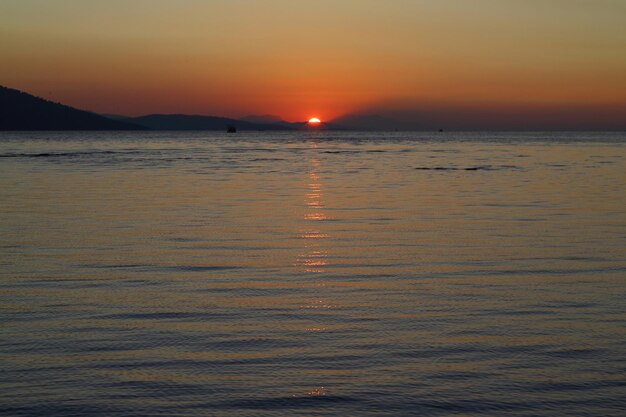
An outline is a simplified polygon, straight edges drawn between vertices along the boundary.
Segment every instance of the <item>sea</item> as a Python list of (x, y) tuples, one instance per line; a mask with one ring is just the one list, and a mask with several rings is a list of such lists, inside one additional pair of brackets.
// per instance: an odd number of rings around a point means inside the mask
[(303, 132), (5, 132), (0, 134), (0, 416), (626, 416), (626, 133), (575, 132), (406, 132)]

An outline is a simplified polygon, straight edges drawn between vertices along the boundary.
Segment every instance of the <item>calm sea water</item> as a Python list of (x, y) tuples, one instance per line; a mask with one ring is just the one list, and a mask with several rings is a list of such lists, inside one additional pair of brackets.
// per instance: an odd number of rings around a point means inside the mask
[(473, 133), (274, 133), (167, 133), (4, 133), (0, 135), (0, 265), (1, 331), (0, 414), (22, 416), (403, 416), (411, 415), (622, 416), (626, 413), (626, 134), (552, 133), (483, 134)]

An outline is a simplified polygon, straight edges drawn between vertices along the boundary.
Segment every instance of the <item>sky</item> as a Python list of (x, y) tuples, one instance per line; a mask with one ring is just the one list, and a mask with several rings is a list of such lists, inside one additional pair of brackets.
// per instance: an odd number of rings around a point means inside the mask
[(380, 114), (426, 125), (435, 123), (455, 127), (478, 125), (519, 128), (554, 124), (563, 128), (626, 127), (626, 1), (616, 0), (229, 0), (4, 0), (0, 1), (0, 84), (94, 112), (137, 116), (152, 113), (183, 113), (237, 117), (252, 114), (274, 114), (294, 122), (316, 116), (327, 121), (345, 114)]

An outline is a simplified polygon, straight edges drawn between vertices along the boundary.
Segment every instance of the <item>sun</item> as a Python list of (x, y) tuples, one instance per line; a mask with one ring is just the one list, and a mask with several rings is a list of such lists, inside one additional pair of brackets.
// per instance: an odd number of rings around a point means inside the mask
[(321, 123), (321, 120), (319, 118), (315, 117), (314, 117), (310, 119), (309, 118), (308, 123), (312, 125), (316, 125)]

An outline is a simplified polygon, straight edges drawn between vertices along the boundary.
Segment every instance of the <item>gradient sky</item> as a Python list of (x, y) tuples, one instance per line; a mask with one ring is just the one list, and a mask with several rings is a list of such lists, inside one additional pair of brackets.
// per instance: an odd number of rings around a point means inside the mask
[(620, 0), (321, 0), (308, 2), (293, 0), (2, 0), (0, 7), (0, 84), (96, 112), (135, 115), (150, 113), (185, 113), (233, 116), (252, 114), (277, 114), (289, 120), (304, 120), (315, 115), (326, 120), (351, 112), (375, 112), (410, 119), (416, 115), (448, 118), (448, 122), (463, 122), (445, 115), (456, 113), (468, 118), (486, 118), (505, 113), (513, 125), (533, 121), (537, 114), (547, 114), (575, 127), (589, 114), (612, 126), (626, 125), (626, 1)]

